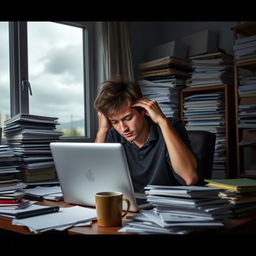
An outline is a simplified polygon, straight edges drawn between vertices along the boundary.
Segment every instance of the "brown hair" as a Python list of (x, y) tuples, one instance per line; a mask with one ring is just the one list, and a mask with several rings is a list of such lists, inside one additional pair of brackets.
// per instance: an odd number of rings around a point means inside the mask
[(135, 102), (138, 99), (142, 97), (142, 93), (140, 88), (138, 84), (135, 82), (126, 81), (120, 78), (113, 78), (102, 83), (98, 95), (95, 100), (94, 105), (97, 112), (99, 111), (105, 115), (107, 116), (113, 114), (124, 102), (128, 101), (131, 103)]

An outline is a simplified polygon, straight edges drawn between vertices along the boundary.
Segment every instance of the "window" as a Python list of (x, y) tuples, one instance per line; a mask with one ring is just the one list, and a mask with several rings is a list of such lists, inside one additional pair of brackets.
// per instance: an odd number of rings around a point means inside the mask
[[(83, 23), (74, 23), (70, 24), (66, 23), (46, 22), (10, 22), (11, 54), (11, 86), (13, 91), (12, 115), (22, 112), (38, 115), (59, 117), (59, 124), (58, 129), (63, 131), (66, 138), (88, 138), (92, 136), (91, 130), (93, 125), (91, 120), (93, 104), (91, 104), (92, 94), (89, 84), (93, 87), (93, 76), (89, 74), (91, 61), (92, 49), (89, 39), (92, 40), (91, 33), (92, 27)], [(19, 67), (17, 67), (17, 59), (19, 59)]]
[(29, 113), (39, 115), (52, 115), (58, 117), (61, 124), (59, 127), (63, 131), (65, 136), (85, 136), (84, 118), (85, 114), (84, 109), (84, 76), (83, 59), (84, 53), (83, 32), (82, 28), (49, 22), (28, 22), (28, 60), (29, 80), (32, 90), (32, 96), (29, 100)]
[(0, 22), (0, 127), (4, 127), (4, 121), (10, 118), (10, 83), (9, 62), (9, 39), (8, 26), (8, 22)]

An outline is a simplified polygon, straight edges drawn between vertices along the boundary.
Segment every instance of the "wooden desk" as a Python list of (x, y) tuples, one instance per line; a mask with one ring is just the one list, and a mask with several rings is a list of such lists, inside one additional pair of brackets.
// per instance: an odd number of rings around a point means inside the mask
[[(225, 222), (225, 228), (221, 230), (218, 234), (225, 234), (252, 235), (256, 235), (256, 214), (247, 217), (236, 219), (231, 219)], [(119, 227), (102, 227), (98, 226), (95, 220), (92, 225), (88, 227), (72, 227), (65, 231), (68, 234), (75, 234), (80, 235), (84, 234), (89, 235), (107, 235), (105, 234), (114, 235), (129, 235), (133, 233), (116, 232), (121, 228)], [(0, 217), (0, 228), (3, 232), (4, 230), (11, 231), (16, 233), (25, 234), (35, 234), (30, 232), (27, 227), (22, 226), (12, 225), (12, 218)], [(43, 205), (58, 205), (62, 207), (70, 207), (71, 205), (66, 203), (62, 201), (60, 202), (56, 202), (45, 200), (37, 203)], [(125, 217), (123, 223), (128, 221)], [(135, 213), (129, 213), (129, 215), (133, 215)], [(55, 231), (58, 232), (60, 231)]]

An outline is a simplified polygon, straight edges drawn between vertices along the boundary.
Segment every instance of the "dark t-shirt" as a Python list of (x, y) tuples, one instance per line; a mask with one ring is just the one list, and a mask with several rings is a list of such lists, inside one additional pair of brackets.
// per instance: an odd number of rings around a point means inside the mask
[[(185, 185), (184, 181), (179, 175), (174, 172), (172, 167), (167, 149), (160, 127), (156, 124), (149, 118), (148, 118), (150, 126), (150, 133), (149, 138), (145, 144), (140, 148), (133, 143), (128, 141), (112, 128), (109, 133), (106, 139), (106, 142), (115, 142), (122, 143), (126, 154), (134, 189), (137, 192), (142, 192), (145, 186), (149, 184), (158, 185)], [(170, 119), (172, 125), (180, 136), (185, 144), (191, 149), (190, 141), (188, 137), (187, 133), (181, 121), (176, 119)]]

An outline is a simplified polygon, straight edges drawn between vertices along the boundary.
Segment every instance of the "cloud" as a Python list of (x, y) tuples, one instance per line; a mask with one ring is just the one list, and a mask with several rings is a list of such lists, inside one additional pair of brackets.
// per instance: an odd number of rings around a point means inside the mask
[(10, 112), (10, 91), (9, 86), (2, 86), (4, 83), (3, 84), (1, 78), (0, 81), (0, 93), (1, 97), (0, 104), (0, 114), (9, 114)]
[(67, 83), (81, 83), (83, 79), (83, 56), (81, 47), (77, 45), (69, 45), (62, 48), (52, 48), (48, 53), (47, 51), (47, 56), (43, 57), (42, 60), (45, 64), (44, 68), (46, 69), (44, 71), (52, 74), (63, 75), (64, 81), (65, 79)]
[(46, 115), (50, 115), (58, 117), (62, 117), (63, 121), (70, 118), (71, 114), (77, 119), (84, 119), (84, 96), (83, 84), (78, 85), (73, 83), (64, 84), (62, 81), (62, 74), (51, 74), (43, 72), (39, 77), (41, 79), (35, 79), (31, 78), (32, 96), (30, 96), (30, 112), (35, 114)]

